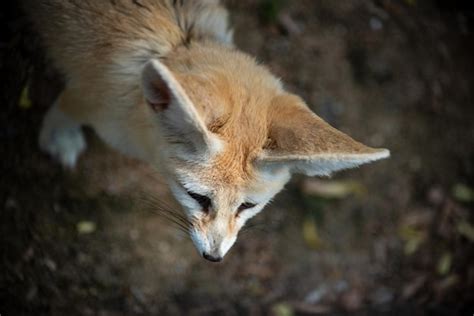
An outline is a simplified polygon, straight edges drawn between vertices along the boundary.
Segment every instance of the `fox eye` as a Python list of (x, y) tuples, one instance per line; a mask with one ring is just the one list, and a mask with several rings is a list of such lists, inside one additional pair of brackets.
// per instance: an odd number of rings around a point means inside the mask
[(199, 203), (202, 208), (206, 211), (208, 210), (211, 205), (211, 200), (209, 197), (192, 192), (188, 192), (190, 191), (186, 192), (189, 194), (191, 198), (192, 198)]
[(252, 208), (256, 206), (256, 204), (248, 202), (244, 202), (246, 203), (242, 203), (238, 208), (237, 213), (238, 214), (247, 209), (248, 209)]

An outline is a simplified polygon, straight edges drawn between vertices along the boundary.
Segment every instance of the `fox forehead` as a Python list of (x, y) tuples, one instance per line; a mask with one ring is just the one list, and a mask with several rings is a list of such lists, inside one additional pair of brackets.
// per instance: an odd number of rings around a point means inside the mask
[[(177, 78), (185, 90), (208, 130), (222, 140), (223, 146), (222, 150), (204, 163), (205, 167), (200, 168), (199, 164), (194, 172), (199, 174), (199, 178), (209, 178), (211, 183), (221, 183), (236, 186), (243, 184), (256, 177), (253, 162), (268, 142), (269, 114), (273, 100), (282, 90), (280, 82), (263, 67), (256, 64), (254, 60), (231, 51), (225, 50), (225, 55), (231, 54), (238, 58), (229, 58), (221, 61), (212, 59), (209, 61), (207, 55), (193, 58), (193, 67), (197, 67), (197, 69), (177, 71)], [(200, 58), (205, 60), (197, 62)]]
[[(210, 197), (216, 205), (223, 207), (236, 207), (243, 202), (249, 202), (258, 204), (265, 203), (281, 190), (290, 177), (290, 173), (285, 169), (278, 171), (267, 172), (257, 169), (250, 159), (247, 163), (246, 170), (232, 159), (230, 153), (224, 153), (208, 162), (196, 164), (191, 164), (187, 162), (180, 162), (174, 170), (176, 178), (179, 184), (187, 191), (196, 193)], [(228, 160), (222, 164), (222, 159)]]
[[(266, 122), (257, 120), (252, 123), (250, 119), (244, 120), (244, 124), (240, 123), (228, 122), (215, 133), (222, 142), (221, 150), (214, 155), (205, 157), (200, 156), (198, 161), (193, 161), (192, 155), (189, 160), (183, 160), (175, 161), (175, 169), (177, 177), (183, 186), (192, 191), (193, 188), (200, 187), (197, 193), (208, 192), (226, 191), (226, 196), (233, 197), (238, 192), (256, 192), (261, 191), (260, 186), (265, 186), (267, 182), (275, 181), (275, 178), (269, 174), (260, 172), (255, 164), (255, 160), (264, 148), (267, 142), (267, 131)], [(197, 181), (200, 184), (193, 184)]]
[(268, 125), (267, 114), (271, 105), (273, 98), (284, 92), (280, 81), (270, 73), (266, 67), (257, 64), (254, 59), (235, 50), (219, 46), (206, 47), (196, 46), (194, 51), (184, 50), (174, 58), (167, 59), (166, 63), (172, 68), (178, 80), (183, 87), (210, 131), (217, 134), (226, 140), (230, 140), (234, 143), (250, 140), (243, 144), (245, 148), (261, 147), (265, 140), (266, 130)]

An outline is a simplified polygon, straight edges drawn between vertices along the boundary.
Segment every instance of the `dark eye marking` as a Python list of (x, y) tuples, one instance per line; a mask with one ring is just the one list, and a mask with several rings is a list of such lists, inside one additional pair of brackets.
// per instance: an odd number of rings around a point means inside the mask
[(243, 211), (247, 209), (249, 209), (254, 207), (257, 205), (254, 203), (249, 202), (245, 202), (243, 203), (239, 206), (237, 210), (237, 214), (239, 214)]
[(192, 192), (187, 191), (187, 192), (190, 196), (192, 198), (196, 201), (198, 202), (205, 212), (207, 212), (211, 205), (211, 200), (209, 197)]

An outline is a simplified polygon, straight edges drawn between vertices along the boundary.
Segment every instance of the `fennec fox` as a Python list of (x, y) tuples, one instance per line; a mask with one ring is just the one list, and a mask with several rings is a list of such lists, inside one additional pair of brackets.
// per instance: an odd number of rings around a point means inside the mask
[(330, 126), (310, 110), (302, 99), (286, 91), (281, 82), (253, 58), (234, 48), (226, 11), (217, 0), (186, 1), (146, 0), (23, 0), (24, 7), (41, 37), (49, 57), (66, 78), (66, 86), (45, 117), (39, 139), (41, 148), (55, 157), (65, 166), (74, 167), (79, 156), (87, 146), (80, 125), (90, 125), (106, 143), (124, 153), (147, 162), (163, 172), (174, 195), (184, 209), (191, 224), (191, 237), (200, 255), (211, 261), (220, 261), (236, 240), (238, 232), (247, 220), (258, 213), (273, 196), (280, 191), (294, 172), (314, 176), (326, 176), (335, 171), (354, 167), (390, 156), (388, 150), (367, 147)]

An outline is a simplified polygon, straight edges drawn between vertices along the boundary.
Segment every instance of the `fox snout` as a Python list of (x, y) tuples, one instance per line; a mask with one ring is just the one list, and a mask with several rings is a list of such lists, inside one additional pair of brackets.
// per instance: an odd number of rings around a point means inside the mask
[(228, 251), (234, 243), (235, 242), (235, 238), (228, 238), (230, 239), (225, 239), (219, 242), (214, 241), (210, 243), (209, 242), (209, 247), (203, 247), (201, 250), (196, 243), (195, 243), (198, 250), (203, 258), (209, 261), (214, 262), (219, 262), (223, 260), (223, 258)]
[(222, 243), (222, 239), (218, 234), (215, 238), (212, 233), (207, 235), (207, 247), (203, 247), (202, 252), (202, 257), (212, 262), (218, 262), (222, 261), (223, 257), (226, 253), (222, 253), (221, 248)]
[(214, 262), (218, 262), (222, 261), (223, 257), (218, 254), (209, 254), (205, 252), (202, 253), (203, 258), (204, 258), (209, 261)]
[(223, 251), (222, 246), (223, 242), (215, 239), (211, 236), (207, 236), (198, 231), (193, 231), (191, 234), (192, 239), (200, 255), (205, 259), (212, 262), (218, 262), (222, 261), (223, 257), (227, 251)]
[(205, 226), (197, 224), (191, 232), (191, 238), (199, 253), (203, 258), (212, 262), (220, 262), (236, 240), (237, 232), (230, 231), (227, 224), (214, 221)]

